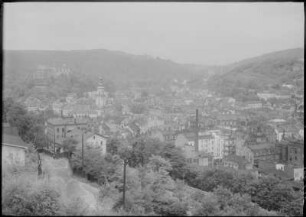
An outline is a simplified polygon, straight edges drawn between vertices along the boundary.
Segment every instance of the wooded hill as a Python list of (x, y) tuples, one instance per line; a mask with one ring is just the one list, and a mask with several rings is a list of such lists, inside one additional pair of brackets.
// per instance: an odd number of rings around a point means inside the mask
[(207, 83), (210, 89), (225, 95), (234, 96), (243, 89), (253, 89), (261, 91), (271, 88), (274, 89), (278, 89), (284, 83), (296, 85), (299, 88), (303, 88), (304, 78), (304, 49), (300, 48), (292, 49), (270, 53), (257, 57), (244, 60), (234, 64), (229, 65), (223, 68), (224, 73), (218, 73), (211, 77)]
[(156, 84), (163, 85), (167, 85), (169, 81), (175, 79), (181, 80), (188, 79), (186, 80), (192, 79), (197, 75), (206, 73), (208, 67), (196, 67), (195, 65), (183, 64), (179, 64), (172, 61), (143, 55), (134, 55), (116, 51), (111, 51), (103, 49), (94, 50), (56, 51), (14, 51), (10, 50), (4, 52), (4, 62), (5, 82), (21, 80), (27, 77), (31, 73), (36, 70), (38, 65), (43, 65), (53, 67), (60, 67), (64, 64), (71, 69), (73, 73), (85, 77), (96, 84), (100, 75), (105, 79), (113, 81), (117, 87), (121, 87), (123, 84), (132, 83), (141, 85), (148, 86)]

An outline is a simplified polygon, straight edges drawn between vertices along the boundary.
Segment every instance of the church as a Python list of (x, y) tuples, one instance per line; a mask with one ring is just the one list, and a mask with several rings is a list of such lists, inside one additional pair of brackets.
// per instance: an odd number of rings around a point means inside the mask
[(98, 87), (97, 86), (97, 91), (90, 92), (88, 93), (90, 98), (91, 98), (96, 101), (95, 102), (96, 106), (100, 109), (102, 109), (107, 105), (108, 101), (108, 95), (106, 91), (104, 89), (103, 81), (102, 77), (100, 77)]

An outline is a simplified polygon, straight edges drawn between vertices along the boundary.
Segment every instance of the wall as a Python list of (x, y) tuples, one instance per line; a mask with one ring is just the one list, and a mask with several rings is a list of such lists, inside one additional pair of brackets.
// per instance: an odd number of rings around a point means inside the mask
[(25, 154), (26, 150), (21, 148), (14, 147), (3, 145), (2, 146), (2, 166), (12, 165), (13, 164), (21, 166), (24, 166), (25, 164)]

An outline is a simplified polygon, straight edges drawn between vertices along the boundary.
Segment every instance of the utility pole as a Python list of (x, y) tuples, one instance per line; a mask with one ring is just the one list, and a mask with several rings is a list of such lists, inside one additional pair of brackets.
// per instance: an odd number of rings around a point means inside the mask
[(55, 129), (54, 131), (54, 142), (53, 140), (54, 144), (54, 149), (53, 158), (55, 158)]
[(126, 166), (128, 162), (128, 160), (124, 160), (124, 164), (123, 177), (123, 205), (124, 211), (126, 207), (125, 206), (125, 198), (126, 184)]
[(83, 176), (85, 174), (84, 171), (84, 135), (83, 137), (84, 133), (82, 131), (82, 166)]

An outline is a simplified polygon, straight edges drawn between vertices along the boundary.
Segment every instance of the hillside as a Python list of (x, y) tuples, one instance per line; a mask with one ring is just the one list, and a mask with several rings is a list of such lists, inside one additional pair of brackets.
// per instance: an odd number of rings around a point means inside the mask
[(270, 88), (277, 89), (284, 83), (296, 85), (299, 88), (303, 88), (304, 74), (304, 49), (298, 48), (297, 49), (293, 49), (275, 52), (244, 60), (234, 64), (229, 65), (225, 67), (223, 73), (217, 74), (211, 77), (208, 82), (209, 88), (224, 95), (229, 95), (233, 96), (243, 89), (254, 89), (260, 91), (265, 90)]
[(206, 67), (196, 67), (185, 64), (179, 64), (168, 60), (142, 55), (134, 55), (116, 51), (112, 51), (101, 49), (96, 50), (68, 51), (14, 51), (10, 50), (4, 52), (4, 61), (5, 83), (9, 84), (12, 82), (23, 82), (27, 78), (36, 70), (39, 65), (50, 67), (60, 67), (65, 64), (76, 75), (87, 79), (95, 85), (100, 75), (106, 80), (113, 81), (118, 88), (125, 84), (136, 83), (147, 87), (157, 85), (167, 85), (167, 83), (175, 78), (179, 80), (187, 79), (193, 79), (195, 75), (207, 73)]

